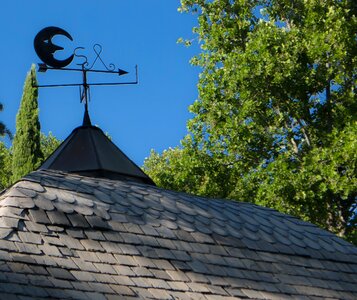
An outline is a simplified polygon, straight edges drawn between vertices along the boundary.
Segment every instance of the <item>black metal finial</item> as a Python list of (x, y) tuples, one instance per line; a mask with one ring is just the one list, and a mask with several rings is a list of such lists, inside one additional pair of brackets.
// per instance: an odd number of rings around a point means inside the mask
[(89, 106), (85, 105), (85, 109), (84, 114), (83, 122), (82, 126), (92, 126), (90, 118), (88, 111), (88, 107)]
[[(128, 74), (128, 72), (119, 68), (116, 68), (114, 64), (111, 63), (107, 65), (103, 60), (101, 56), (102, 50), (102, 46), (98, 44), (93, 45), (93, 50), (96, 56), (91, 65), (88, 63), (88, 59), (86, 55), (77, 53), (86, 49), (83, 47), (77, 47), (71, 56), (64, 60), (58, 60), (54, 58), (54, 52), (65, 49), (63, 47), (53, 44), (51, 39), (56, 35), (64, 35), (72, 41), (74, 40), (69, 33), (63, 29), (53, 26), (42, 29), (36, 36), (34, 42), (35, 50), (38, 56), (43, 62), (38, 64), (38, 72), (45, 72), (48, 70), (55, 70), (76, 71), (82, 73), (82, 83), (49, 84), (45, 85), (36, 85), (36, 87), (59, 87), (80, 86), (80, 102), (84, 103), (85, 111), (84, 113), (83, 126), (91, 126), (91, 123), (88, 111), (88, 103), (90, 99), (90, 95), (89, 90), (90, 86), (127, 85), (134, 84), (138, 84), (138, 77), (137, 66), (135, 67), (136, 73), (135, 81), (123, 82), (110, 82), (88, 83), (87, 78), (87, 73), (103, 73), (116, 74), (120, 76)], [(76, 64), (82, 68), (66, 68), (75, 58), (80, 58), (82, 62)], [(97, 62), (101, 62), (103, 69), (93, 69)]]

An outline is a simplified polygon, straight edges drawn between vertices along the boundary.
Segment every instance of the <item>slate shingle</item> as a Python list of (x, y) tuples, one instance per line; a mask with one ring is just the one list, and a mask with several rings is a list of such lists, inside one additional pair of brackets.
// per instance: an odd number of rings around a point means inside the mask
[(37, 244), (39, 245), (43, 243), (42, 239), (40, 235), (29, 232), (27, 232), (19, 231), (18, 234), (19, 237), (22, 242), (27, 243)]
[(74, 214), (68, 214), (67, 216), (71, 223), (73, 227), (77, 228), (79, 227), (83, 228), (87, 228), (90, 227), (90, 226), (84, 216), (80, 214), (76, 213)]
[(44, 244), (39, 246), (39, 250), (41, 250), (45, 255), (50, 256), (60, 257), (64, 256), (62, 254), (56, 246), (53, 246), (48, 244)]
[(92, 216), (90, 215), (85, 217), (87, 221), (90, 225), (92, 228), (99, 229), (109, 229), (110, 227), (108, 223), (100, 217), (96, 216)]
[(131, 268), (123, 265), (112, 265), (113, 267), (116, 271), (118, 275), (123, 275), (133, 277), (138, 276)]
[(48, 229), (45, 225), (37, 223), (30, 221), (24, 221), (24, 225), (27, 230), (32, 232), (41, 233), (48, 233)]
[(92, 262), (88, 261), (84, 261), (83, 258), (75, 258), (73, 257), (72, 259), (75, 264), (77, 265), (80, 270), (84, 271), (93, 272), (97, 272), (97, 270), (93, 264)]
[(0, 228), (0, 239), (4, 239), (8, 237), (13, 231), (13, 229), (11, 228)]
[[(125, 296), (135, 296), (135, 294), (132, 290), (132, 289), (127, 286), (123, 285), (110, 285), (110, 286), (114, 292), (118, 295)], [(118, 296), (113, 296), (116, 297)], [(113, 299), (115, 299), (114, 297)]]
[(71, 225), (69, 221), (64, 213), (60, 211), (55, 210), (53, 211), (48, 211), (46, 212), (48, 217), (53, 225), (62, 225), (69, 226)]
[(82, 271), (78, 271), (72, 270), (71, 272), (72, 276), (76, 278), (78, 281), (91, 282), (91, 281), (95, 282), (95, 279), (92, 273), (93, 272)]
[(18, 218), (0, 217), (0, 228), (10, 229), (13, 228), (15, 229), (19, 227), (18, 226), (20, 220)]
[(49, 267), (48, 269), (47, 267), (48, 272), (55, 278), (62, 279), (71, 280), (75, 280), (75, 279), (72, 274), (68, 271), (62, 268), (53, 268)]

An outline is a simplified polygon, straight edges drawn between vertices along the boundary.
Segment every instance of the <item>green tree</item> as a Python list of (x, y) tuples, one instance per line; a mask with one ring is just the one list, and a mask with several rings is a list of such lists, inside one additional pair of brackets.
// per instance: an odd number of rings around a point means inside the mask
[[(11, 172), (11, 154), (9, 150), (3, 141), (0, 141), (0, 189), (3, 189), (8, 186), (9, 182), (10, 182)], [(12, 134), (11, 132), (6, 126), (3, 122), (0, 122), (0, 136), (3, 136), (7, 135), (11, 140), (12, 138)], [(2, 103), (0, 103), (0, 112), (2, 112), (4, 107)]]
[[(12, 156), (11, 149), (7, 148), (4, 142), (0, 141), (0, 189), (6, 188), (13, 183), (12, 179), (13, 175), (12, 170)], [(45, 159), (47, 159), (57, 148), (60, 145), (61, 141), (56, 138), (51, 132), (47, 135), (41, 132), (41, 150)]]
[(41, 132), (41, 150), (43, 154), (44, 160), (48, 158), (58, 147), (61, 143), (60, 139), (59, 141), (50, 131), (47, 136), (45, 134)]
[(198, 85), (199, 97), (189, 110), (196, 115), (188, 123), (189, 134), (184, 140), (181, 147), (167, 150), (161, 155), (153, 152), (145, 162), (144, 167), (150, 176), (162, 186), (207, 195), (249, 201), (275, 208), (313, 222), (342, 236), (347, 236), (352, 240), (355, 234), (357, 185), (356, 176), (356, 90), (356, 10), (354, 2), (349, 0), (336, 1), (328, 0), (294, 1), (282, 0), (276, 1), (182, 0), (181, 11), (198, 14), (198, 27), (193, 29), (201, 45), (201, 53), (192, 59), (191, 63), (202, 68)]
[(10, 182), (12, 174), (11, 165), (11, 153), (4, 143), (5, 142), (0, 141), (0, 188), (1, 190), (9, 186), (11, 182)]
[[(0, 121), (0, 136), (4, 136), (7, 135), (11, 140), (12, 138), (12, 134), (10, 130), (8, 129), (4, 123)], [(4, 107), (2, 103), (0, 103), (0, 112), (2, 112)]]
[(43, 160), (43, 154), (41, 150), (40, 131), (40, 124), (38, 114), (38, 89), (33, 85), (37, 85), (35, 66), (33, 64), (30, 71), (27, 75), (24, 86), (20, 107), (16, 119), (16, 132), (13, 143), (12, 150), (12, 180), (13, 182), (19, 179), (23, 176), (37, 168)]

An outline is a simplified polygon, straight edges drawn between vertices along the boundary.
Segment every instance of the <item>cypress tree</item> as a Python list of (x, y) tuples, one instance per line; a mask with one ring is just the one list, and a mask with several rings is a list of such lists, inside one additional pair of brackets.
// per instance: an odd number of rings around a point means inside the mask
[(12, 181), (15, 181), (37, 168), (43, 160), (43, 155), (41, 150), (40, 135), (40, 128), (38, 104), (38, 88), (34, 87), (37, 83), (35, 65), (32, 65), (31, 69), (27, 75), (25, 82), (19, 111), (18, 111), (16, 119), (16, 131), (13, 143), (13, 152), (12, 169), (13, 173), (12, 177)]

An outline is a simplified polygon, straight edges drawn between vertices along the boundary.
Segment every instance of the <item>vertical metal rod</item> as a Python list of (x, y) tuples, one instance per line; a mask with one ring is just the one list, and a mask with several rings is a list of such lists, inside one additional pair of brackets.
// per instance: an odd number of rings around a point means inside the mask
[(138, 67), (136, 64), (135, 68), (136, 74), (136, 83), (138, 83)]
[(83, 66), (83, 80), (84, 96), (83, 100), (85, 103), (85, 111), (88, 112), (88, 90), (89, 86), (87, 82), (87, 72), (84, 68)]
[(85, 109), (83, 121), (83, 126), (91, 126), (91, 123), (89, 115), (88, 108), (89, 95), (88, 93), (89, 89), (89, 85), (87, 82), (87, 71), (84, 67), (84, 65), (82, 65), (83, 77), (83, 94), (81, 98), (82, 101), (84, 101), (85, 107)]

